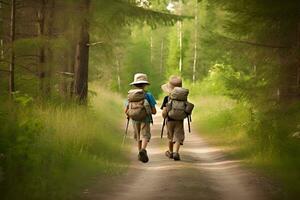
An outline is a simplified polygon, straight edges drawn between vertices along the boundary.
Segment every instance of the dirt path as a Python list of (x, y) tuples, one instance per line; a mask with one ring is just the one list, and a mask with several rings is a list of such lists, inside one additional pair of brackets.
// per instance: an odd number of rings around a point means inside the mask
[(262, 187), (260, 181), (250, 172), (241, 168), (238, 161), (228, 160), (220, 150), (209, 146), (199, 135), (194, 132), (191, 134), (187, 133), (186, 140), (181, 152), (182, 161), (173, 161), (164, 156), (164, 152), (166, 149), (166, 139), (161, 141), (160, 136), (161, 120), (159, 113), (154, 120), (155, 122), (152, 128), (152, 139), (148, 149), (150, 161), (146, 164), (137, 161), (137, 153), (135, 147), (132, 152), (132, 161), (128, 172), (120, 177), (115, 177), (104, 180), (97, 184), (86, 192), (85, 199), (94, 200), (133, 200), (137, 199), (148, 200), (176, 199), (219, 200), (262, 200), (267, 199), (265, 193), (265, 187)]

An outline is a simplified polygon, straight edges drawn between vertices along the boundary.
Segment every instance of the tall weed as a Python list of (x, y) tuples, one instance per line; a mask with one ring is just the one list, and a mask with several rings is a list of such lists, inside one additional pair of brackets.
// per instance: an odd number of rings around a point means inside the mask
[(97, 88), (94, 84), (93, 88), (98, 95), (93, 97), (88, 108), (78, 106), (74, 104), (59, 106), (51, 103), (34, 105), (34, 101), (31, 105), (24, 105), (19, 103), (3, 105), (5, 104), (0, 104), (0, 162), (0, 166), (2, 173), (2, 178), (0, 178), (1, 198), (10, 200), (15, 199), (26, 199), (30, 200), (39, 199), (74, 199), (80, 192), (82, 188), (92, 176), (103, 174), (108, 174), (120, 172), (126, 165), (126, 158), (120, 150), (121, 138), (120, 123), (122, 106), (120, 102), (120, 97), (106, 90)]

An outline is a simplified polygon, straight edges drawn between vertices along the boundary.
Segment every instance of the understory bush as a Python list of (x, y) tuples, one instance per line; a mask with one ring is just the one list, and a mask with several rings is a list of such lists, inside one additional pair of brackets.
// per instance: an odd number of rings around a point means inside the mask
[(39, 199), (71, 199), (80, 194), (83, 188), (91, 178), (91, 177), (101, 175), (121, 172), (126, 164), (126, 160), (123, 154), (120, 150), (121, 134), (119, 127), (119, 123), (121, 106), (119, 97), (112, 93), (102, 89), (95, 89), (97, 94), (92, 99), (88, 107), (76, 105), (72, 103), (61, 105), (50, 103), (36, 104), (34, 100), (25, 95), (16, 95), (14, 103), (0, 104), (0, 187), (1, 199), (26, 199), (30, 200)]
[[(275, 100), (267, 91), (263, 94), (265, 82), (259, 81), (253, 84), (255, 77), (245, 75), (235, 72), (230, 66), (216, 65), (210, 72), (208, 77), (202, 81), (193, 85), (188, 83), (186, 86), (191, 88), (192, 101), (197, 104), (194, 115), (195, 122), (202, 135), (214, 144), (222, 146), (222, 148), (227, 149), (229, 154), (244, 160), (249, 164), (263, 169), (275, 179), (279, 179), (282, 184), (283, 191), (283, 195), (282, 199), (293, 199), (300, 196), (298, 188), (300, 184), (300, 174), (299, 170), (300, 166), (300, 133), (300, 104), (296, 102), (282, 105)], [(251, 89), (248, 85), (252, 85)]]

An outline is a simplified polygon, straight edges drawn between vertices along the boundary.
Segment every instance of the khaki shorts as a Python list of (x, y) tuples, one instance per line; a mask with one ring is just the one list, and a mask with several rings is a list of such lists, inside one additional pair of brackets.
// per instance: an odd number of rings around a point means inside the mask
[(143, 139), (149, 140), (147, 141), (149, 142), (151, 138), (150, 127), (150, 123), (140, 122), (136, 121), (132, 121), (134, 133), (134, 137), (137, 141), (141, 141)]
[(175, 143), (175, 142), (179, 142), (182, 146), (185, 138), (185, 137), (183, 121), (167, 121), (167, 125), (168, 137), (169, 141)]

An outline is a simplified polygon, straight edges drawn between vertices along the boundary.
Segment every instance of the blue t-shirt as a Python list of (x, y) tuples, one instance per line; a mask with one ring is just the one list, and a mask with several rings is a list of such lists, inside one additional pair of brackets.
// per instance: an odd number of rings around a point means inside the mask
[[(157, 104), (155, 99), (153, 95), (149, 92), (146, 92), (145, 97), (151, 107), (151, 108), (155, 108), (156, 103)], [(146, 117), (144, 122), (149, 123), (153, 123), (153, 120), (152, 115), (150, 115)]]
[(155, 99), (153, 95), (149, 92), (146, 92), (145, 96), (148, 102), (152, 108), (154, 108), (156, 104), (157, 104)]

